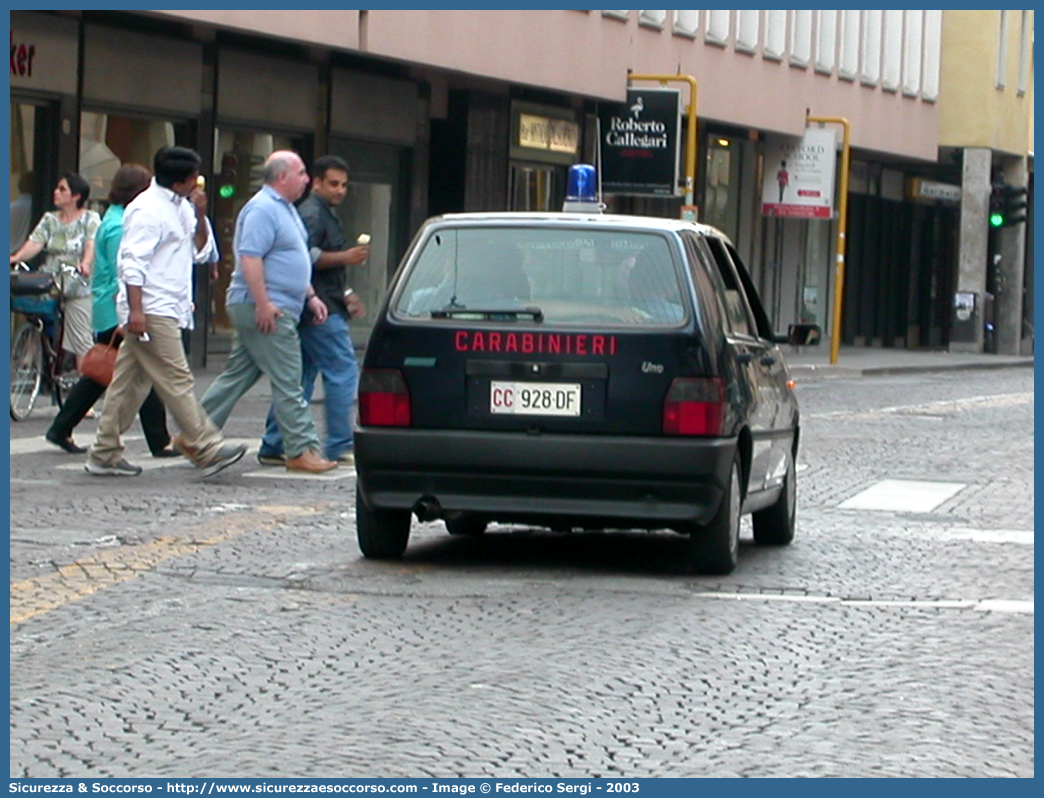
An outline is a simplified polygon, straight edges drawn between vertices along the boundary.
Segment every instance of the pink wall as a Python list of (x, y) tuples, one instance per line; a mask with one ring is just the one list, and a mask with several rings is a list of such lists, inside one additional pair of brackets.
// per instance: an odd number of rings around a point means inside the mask
[(629, 67), (636, 73), (692, 74), (699, 82), (698, 112), (700, 117), (758, 130), (798, 135), (803, 130), (806, 107), (815, 115), (847, 117), (852, 126), (853, 147), (933, 162), (937, 159), (937, 111), (935, 105), (804, 69), (703, 43), (702, 31), (695, 40), (639, 25), (634, 10), (626, 23), (602, 16), (600, 12), (525, 10), (483, 11), (426, 10), (310, 11), (165, 11), (158, 14), (236, 28), (327, 47), (357, 50), (372, 56), (418, 65), (417, 75), (431, 75), (430, 67), (507, 82), (553, 89), (590, 98), (623, 100)]

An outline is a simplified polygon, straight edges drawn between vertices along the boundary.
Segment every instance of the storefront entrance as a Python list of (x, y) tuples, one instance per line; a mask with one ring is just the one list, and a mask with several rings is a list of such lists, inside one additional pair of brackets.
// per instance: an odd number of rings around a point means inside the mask
[(15, 252), (25, 241), (42, 214), (50, 205), (50, 192), (57, 180), (57, 176), (50, 173), (45, 164), (48, 159), (39, 156), (50, 152), (55, 110), (46, 104), (27, 102), (12, 102), (10, 109), (10, 191), (11, 217), (10, 221), (11, 253)]

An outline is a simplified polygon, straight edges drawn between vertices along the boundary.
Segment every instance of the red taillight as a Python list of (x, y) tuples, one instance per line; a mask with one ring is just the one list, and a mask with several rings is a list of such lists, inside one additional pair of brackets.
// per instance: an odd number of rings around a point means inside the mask
[(409, 393), (404, 377), (400, 371), (394, 370), (364, 369), (360, 377), (358, 401), (358, 423), (363, 426), (411, 426), (411, 410)]
[(663, 418), (663, 433), (670, 435), (699, 436), (718, 436), (722, 434), (725, 403), (724, 383), (719, 378), (677, 378), (672, 381), (664, 403)]

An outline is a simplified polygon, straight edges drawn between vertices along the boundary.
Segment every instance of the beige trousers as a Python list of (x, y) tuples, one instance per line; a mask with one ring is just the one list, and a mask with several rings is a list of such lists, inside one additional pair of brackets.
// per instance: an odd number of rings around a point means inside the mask
[(150, 341), (144, 342), (132, 333), (128, 333), (118, 352), (113, 379), (107, 391), (95, 441), (87, 457), (102, 465), (113, 465), (121, 459), (125, 448), (121, 436), (132, 424), (149, 391), (153, 387), (180, 429), (183, 441), (192, 452), (197, 465), (204, 465), (213, 460), (224, 441), (223, 436), (204, 411), (195, 395), (194, 378), (188, 366), (177, 319), (146, 314), (146, 327)]

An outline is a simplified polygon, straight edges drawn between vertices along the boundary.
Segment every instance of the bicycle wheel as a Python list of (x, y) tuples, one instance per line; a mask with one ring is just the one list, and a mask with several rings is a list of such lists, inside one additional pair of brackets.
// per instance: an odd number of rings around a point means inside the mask
[(42, 334), (40, 329), (28, 321), (20, 327), (15, 336), (11, 351), (10, 370), (10, 415), (13, 420), (20, 421), (26, 418), (32, 410), (40, 390), (42, 378), (43, 360)]

